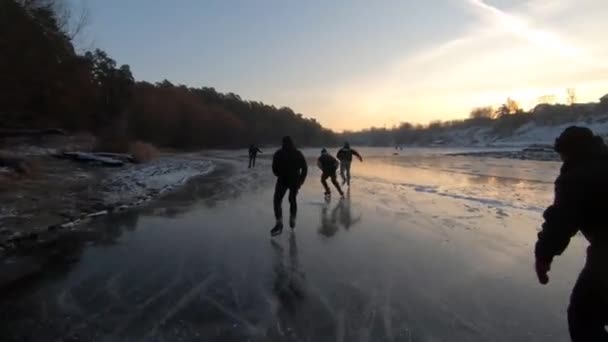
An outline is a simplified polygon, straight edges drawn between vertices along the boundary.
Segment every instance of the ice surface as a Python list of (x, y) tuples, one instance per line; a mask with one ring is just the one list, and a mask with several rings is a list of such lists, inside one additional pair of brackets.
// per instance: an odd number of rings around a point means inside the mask
[[(542, 220), (539, 210), (552, 202), (553, 179), (559, 168), (559, 163), (445, 156), (446, 151), (410, 150), (393, 157), (390, 150), (362, 149), (364, 163), (354, 162), (352, 187), (346, 200), (324, 203), (319, 171), (313, 168), (299, 195), (298, 224), (294, 234), (287, 227), (281, 237), (271, 240), (273, 179), (269, 159), (262, 159), (257, 169), (247, 170), (244, 155), (216, 152), (213, 162), (224, 171), (188, 184), (189, 196), (161, 202), (165, 210), (137, 210), (95, 221), (88, 227), (102, 235), (68, 254), (71, 266), (60, 268), (47, 278), (37, 279), (0, 300), (4, 315), (0, 325), (6, 336), (30, 340), (44, 336), (48, 341), (69, 339), (114, 341), (141, 340), (281, 341), (568, 341), (565, 315), (569, 293), (584, 259), (585, 239), (574, 237), (567, 253), (555, 260), (550, 286), (538, 286), (533, 270), (533, 245)], [(132, 186), (124, 188), (126, 192), (136, 191), (149, 176), (158, 182), (188, 176), (160, 161), (156, 165), (124, 176)], [(182, 208), (186, 199), (193, 201), (182, 211), (173, 206)], [(201, 161), (201, 171), (210, 165)]]

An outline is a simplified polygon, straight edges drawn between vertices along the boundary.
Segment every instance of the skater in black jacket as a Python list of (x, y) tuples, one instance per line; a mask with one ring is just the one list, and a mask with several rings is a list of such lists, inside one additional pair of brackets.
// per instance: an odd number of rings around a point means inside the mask
[(567, 247), (572, 237), (579, 231), (589, 242), (586, 263), (580, 274), (571, 296), (568, 311), (568, 323), (572, 341), (608, 341), (608, 334), (605, 329), (608, 318), (608, 218), (606, 214), (608, 210), (608, 150), (601, 137), (593, 135), (592, 131), (587, 128), (573, 126), (565, 130), (556, 141), (555, 150), (560, 154), (563, 161), (560, 174), (555, 181), (555, 201), (544, 213), (545, 221), (539, 234), (535, 249), (535, 267), (540, 284), (547, 284), (549, 280), (548, 274), (555, 256), (561, 255)]
[(340, 162), (340, 171), (341, 177), (343, 181), (343, 184), (350, 186), (351, 174), (351, 167), (353, 156), (356, 156), (362, 163), (363, 159), (359, 153), (355, 150), (351, 148), (348, 142), (346, 142), (343, 148), (340, 149), (337, 154), (337, 158)]
[(256, 163), (257, 154), (262, 152), (257, 146), (252, 144), (252, 145), (249, 146), (249, 168), (254, 168)]
[(344, 196), (343, 192), (337, 180), (337, 171), (339, 164), (338, 160), (329, 154), (326, 149), (321, 150), (321, 155), (318, 159), (317, 164), (322, 171), (321, 182), (325, 190), (325, 197), (331, 197), (331, 191), (327, 183), (327, 179), (330, 178), (333, 184), (342, 198)]
[(274, 210), (276, 221), (276, 225), (271, 231), (271, 235), (274, 236), (281, 234), (283, 227), (282, 202), (285, 195), (289, 190), (290, 216), (289, 224), (291, 228), (295, 228), (297, 211), (297, 203), (296, 199), (298, 191), (305, 181), (308, 169), (306, 161), (303, 155), (295, 146), (291, 138), (287, 136), (282, 139), (282, 147), (274, 154), (272, 168), (274, 174), (277, 178), (274, 195)]

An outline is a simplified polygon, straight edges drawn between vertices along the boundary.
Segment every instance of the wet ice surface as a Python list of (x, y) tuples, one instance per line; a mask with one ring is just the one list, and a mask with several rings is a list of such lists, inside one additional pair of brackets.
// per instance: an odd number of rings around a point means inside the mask
[(152, 207), (95, 222), (107, 233), (86, 244), (74, 246), (69, 256), (41, 276), (5, 294), (1, 300), (0, 329), (3, 341), (201, 341), (568, 341), (565, 316), (569, 293), (584, 259), (585, 241), (577, 236), (564, 256), (555, 259), (550, 286), (538, 286), (532, 269), (532, 250), (542, 208), (552, 201), (552, 180), (560, 164), (548, 162), (515, 161), (401, 152), (403, 156), (391, 156), (390, 151), (362, 151), (382, 156), (366, 158), (365, 163), (353, 163), (354, 180), (349, 199), (324, 203), (317, 169), (312, 168), (308, 181), (300, 194), (298, 224), (294, 234), (287, 228), (281, 237), (271, 240), (267, 234), (273, 223), (271, 203), (273, 183), (266, 154), (253, 172), (244, 168), (245, 162), (235, 163), (240, 154), (227, 154), (217, 165), (225, 164), (202, 181), (191, 183), (183, 192), (162, 199)]

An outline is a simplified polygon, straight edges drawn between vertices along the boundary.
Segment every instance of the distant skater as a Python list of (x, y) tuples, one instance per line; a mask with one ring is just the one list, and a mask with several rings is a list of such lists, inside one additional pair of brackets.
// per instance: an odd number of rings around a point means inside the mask
[(548, 276), (554, 257), (562, 254), (567, 247), (572, 237), (580, 230), (582, 234), (589, 242), (586, 261), (572, 292), (568, 312), (568, 322), (571, 339), (576, 342), (608, 341), (608, 334), (605, 329), (608, 319), (608, 247), (608, 220), (606, 212), (608, 208), (608, 148), (600, 137), (596, 136), (587, 128), (573, 126), (566, 129), (556, 140), (554, 149), (560, 154), (563, 161), (560, 173), (555, 182), (555, 194), (554, 203), (544, 213), (545, 221), (539, 234), (535, 249), (535, 267), (540, 284), (546, 284), (550, 281)]
[(249, 147), (249, 168), (254, 168), (256, 163), (257, 154), (262, 152), (256, 145), (252, 144)]
[(303, 155), (295, 146), (291, 138), (287, 136), (283, 138), (281, 149), (274, 154), (272, 168), (273, 172), (277, 179), (274, 196), (274, 211), (276, 220), (276, 224), (271, 231), (271, 236), (276, 236), (282, 233), (283, 227), (282, 202), (285, 195), (289, 190), (290, 215), (290, 219), (289, 223), (291, 228), (295, 228), (296, 223), (297, 207), (296, 197), (299, 190), (305, 181), (308, 169), (306, 161)]
[(325, 197), (331, 197), (331, 191), (327, 183), (327, 179), (330, 178), (333, 184), (342, 198), (344, 194), (337, 180), (337, 171), (339, 164), (338, 160), (329, 154), (326, 149), (321, 150), (321, 155), (318, 159), (317, 163), (318, 167), (322, 170), (321, 182), (325, 190)]
[(353, 155), (357, 157), (363, 163), (363, 159), (359, 153), (355, 150), (350, 148), (349, 142), (346, 142), (343, 148), (339, 150), (337, 154), (337, 158), (340, 162), (340, 173), (343, 183), (350, 186), (351, 174), (351, 166)]

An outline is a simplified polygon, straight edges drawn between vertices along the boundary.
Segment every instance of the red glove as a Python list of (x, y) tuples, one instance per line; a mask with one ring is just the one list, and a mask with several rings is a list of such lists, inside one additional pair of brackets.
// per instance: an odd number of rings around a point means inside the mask
[(551, 267), (551, 261), (549, 261), (537, 258), (535, 264), (535, 268), (539, 282), (540, 284), (545, 285), (549, 282), (549, 278), (548, 273), (550, 271)]

